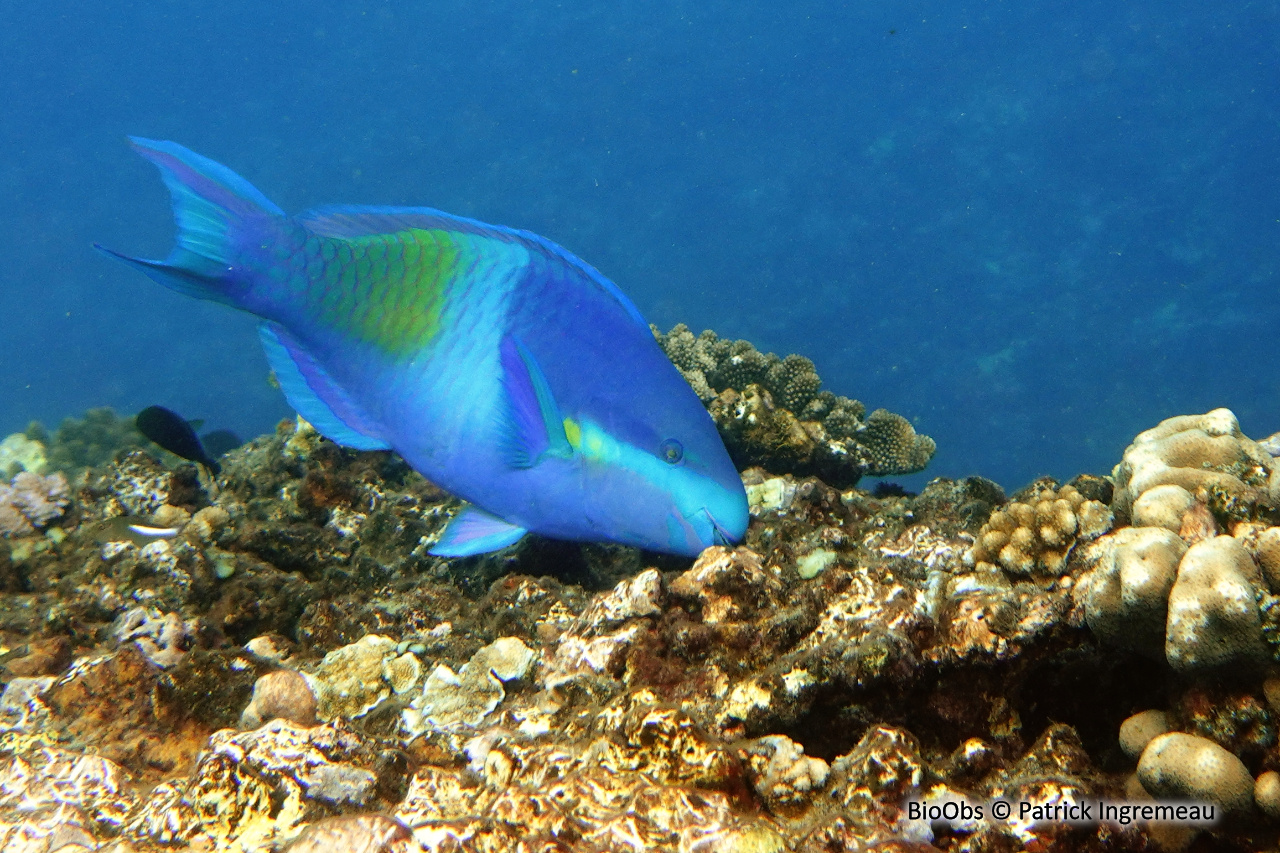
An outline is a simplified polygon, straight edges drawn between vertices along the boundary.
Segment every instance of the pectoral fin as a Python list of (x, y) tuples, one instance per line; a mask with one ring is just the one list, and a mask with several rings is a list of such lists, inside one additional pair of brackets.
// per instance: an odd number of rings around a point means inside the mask
[(449, 521), (439, 540), (428, 552), (434, 555), (448, 557), (472, 556), (502, 549), (517, 542), (527, 531), (477, 507), (468, 505)]
[(566, 435), (563, 418), (546, 377), (532, 352), (514, 336), (507, 335), (499, 346), (506, 403), (500, 438), (503, 454), (508, 464), (514, 468), (531, 468), (546, 456), (569, 459), (573, 451)]

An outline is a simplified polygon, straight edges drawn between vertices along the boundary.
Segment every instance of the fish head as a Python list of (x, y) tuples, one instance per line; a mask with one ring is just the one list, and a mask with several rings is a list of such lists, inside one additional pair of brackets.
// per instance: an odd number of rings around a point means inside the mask
[(586, 500), (583, 511), (590, 527), (604, 538), (656, 551), (694, 557), (711, 545), (728, 545), (742, 540), (750, 520), (744, 486), (710, 417), (693, 396), (696, 408), (683, 417), (669, 410), (651, 410), (646, 417), (630, 422), (615, 419), (607, 428), (591, 419), (566, 423), (567, 432), (582, 461)]

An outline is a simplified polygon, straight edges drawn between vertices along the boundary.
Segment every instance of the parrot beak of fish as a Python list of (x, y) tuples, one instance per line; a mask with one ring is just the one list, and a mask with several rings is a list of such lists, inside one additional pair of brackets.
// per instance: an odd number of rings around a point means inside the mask
[(731, 547), (735, 542), (734, 538), (727, 531), (715, 518), (709, 509), (704, 508), (702, 511), (706, 516), (711, 525), (714, 544), (727, 547)]

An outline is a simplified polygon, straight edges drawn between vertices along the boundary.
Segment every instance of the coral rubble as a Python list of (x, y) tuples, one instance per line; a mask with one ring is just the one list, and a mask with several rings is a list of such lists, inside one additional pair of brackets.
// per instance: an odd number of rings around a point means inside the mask
[[(617, 548), (529, 540), (496, 555), (450, 561), (428, 553), (455, 503), (389, 453), (344, 451), (296, 421), (229, 454), (216, 492), (188, 466), (131, 449), (88, 468), (0, 552), (6, 580), (0, 599), (0, 850), (154, 853), (181, 851), (699, 851), (1040, 850), (1267, 849), (1280, 841), (1280, 524), (1270, 485), (1274, 466), (1219, 412), (1144, 433), (1113, 476), (1035, 482), (1009, 499), (989, 480), (934, 480), (919, 495), (872, 493), (764, 464), (744, 471), (753, 520), (741, 546), (709, 548), (693, 562)], [(808, 418), (821, 392), (808, 362), (768, 358), (732, 343), (725, 366), (684, 332), (671, 339), (712, 389), (728, 375), (761, 400), (785, 400)], [(1043, 808), (1087, 799), (1195, 798), (1222, 811), (1213, 827), (1063, 822), (987, 812), (996, 799)], [(912, 818), (912, 803), (946, 805), (955, 819)]]

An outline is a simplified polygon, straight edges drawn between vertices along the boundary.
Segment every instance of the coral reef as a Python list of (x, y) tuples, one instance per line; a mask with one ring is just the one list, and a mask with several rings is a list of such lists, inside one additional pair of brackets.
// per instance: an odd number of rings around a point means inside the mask
[(54, 433), (50, 434), (40, 422), (32, 422), (25, 432), (27, 439), (39, 442), (47, 449), (47, 468), (64, 472), (72, 480), (86, 469), (107, 464), (122, 450), (140, 449), (150, 444), (135, 428), (132, 416), (118, 416), (112, 409), (104, 407), (87, 410), (82, 418), (65, 418)]
[[(759, 850), (798, 853), (928, 850), (1148, 851), (1193, 839), (1204, 849), (1272, 849), (1280, 838), (1280, 677), (1267, 678), (1280, 643), (1280, 529), (1261, 473), (1231, 468), (1243, 491), (1181, 478), (1142, 489), (1084, 475), (1064, 485), (1038, 480), (1009, 500), (985, 479), (934, 480), (918, 495), (862, 491), (761, 466), (744, 472), (753, 520), (741, 546), (709, 548), (694, 561), (531, 538), (501, 555), (447, 561), (428, 552), (455, 503), (389, 453), (341, 450), (296, 421), (229, 454), (216, 493), (188, 465), (129, 451), (84, 471), (55, 535), (9, 539), (0, 558), (16, 579), (0, 597), (0, 848), (151, 853), (209, 850), (495, 851)], [(997, 798), (1040, 806), (1094, 798), (1198, 797), (1228, 812), (1218, 825), (1173, 834), (1165, 827), (960, 815)], [(778, 395), (818, 395), (801, 361), (773, 376)], [(912, 818), (910, 802), (953, 803), (955, 819)], [(122, 532), (141, 518), (165, 535), (134, 540)], [(760, 369), (748, 350), (733, 369)]]
[(936, 448), (932, 439), (917, 434), (909, 420), (880, 408), (865, 416), (864, 404), (823, 390), (812, 360), (802, 356), (759, 353), (748, 341), (722, 339), (708, 329), (695, 337), (683, 323), (665, 334), (653, 329), (657, 341), (708, 407), (738, 467), (761, 466), (776, 474), (814, 475), (837, 487), (853, 487), (863, 475), (886, 476), (916, 472), (925, 468)]

